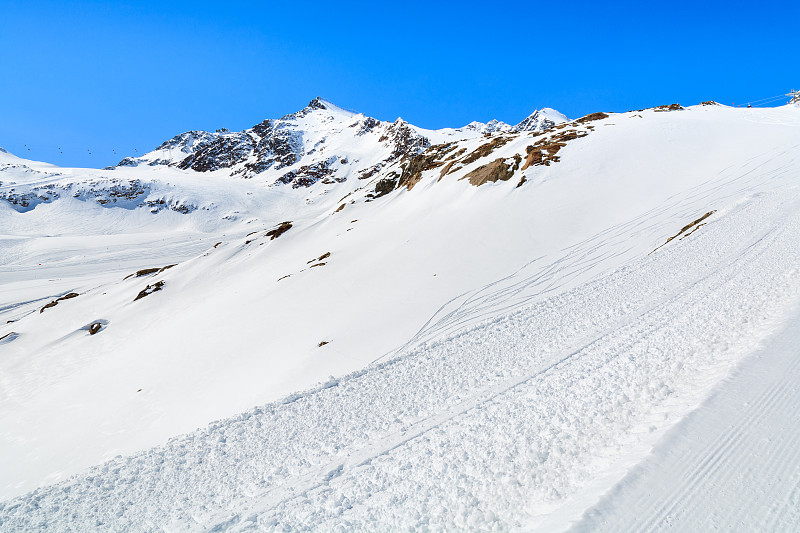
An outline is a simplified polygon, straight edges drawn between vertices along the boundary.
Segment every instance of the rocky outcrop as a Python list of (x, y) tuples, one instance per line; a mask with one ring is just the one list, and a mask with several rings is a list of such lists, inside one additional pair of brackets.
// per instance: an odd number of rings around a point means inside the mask
[(285, 122), (270, 120), (266, 120), (254, 127), (251, 131), (260, 139), (256, 142), (254, 153), (255, 161), (246, 164), (243, 173), (244, 177), (251, 177), (274, 167), (277, 170), (295, 164), (303, 154), (302, 135), (288, 127)]
[(256, 145), (252, 138), (244, 132), (234, 134), (227, 134), (205, 144), (180, 162), (177, 167), (185, 170), (190, 169), (200, 172), (214, 171), (224, 168), (229, 168), (248, 159), (255, 149)]
[(386, 159), (387, 162), (392, 162), (410, 154), (417, 154), (432, 145), (429, 140), (412, 129), (408, 123), (399, 118), (395, 122), (388, 127), (379, 139), (383, 146), (392, 149), (389, 155)]
[(410, 157), (407, 161), (402, 164), (403, 171), (399, 179), (398, 187), (406, 187), (409, 191), (421, 179), (422, 173), (445, 164), (445, 156), (455, 148), (454, 143), (447, 143), (434, 146), (427, 149), (421, 153)]
[(91, 180), (81, 183), (74, 183), (61, 185), (53, 184), (38, 185), (21, 191), (14, 187), (0, 191), (0, 199), (8, 201), (17, 211), (24, 212), (33, 209), (39, 204), (52, 202), (63, 197), (71, 197), (88, 201), (93, 201), (105, 206), (137, 207), (141, 205), (141, 199), (149, 190), (149, 186), (138, 180), (123, 180), (112, 178), (97, 180)]
[(462, 179), (468, 179), (471, 185), (479, 186), (489, 182), (506, 181), (510, 179), (519, 168), (522, 157), (516, 154), (510, 161), (502, 158), (499, 158), (468, 173)]
[[(334, 183), (343, 181), (348, 172), (338, 174), (332, 163), (338, 160), (339, 166), (354, 165), (359, 161), (350, 162), (346, 154), (326, 153), (329, 137), (333, 139), (344, 134), (363, 139), (362, 143), (374, 143), (374, 150), (384, 154), (381, 161), (364, 168), (353, 168), (356, 177), (367, 179), (389, 165), (409, 156), (415, 155), (430, 146), (430, 141), (402, 119), (390, 123), (348, 112), (316, 97), (304, 109), (276, 120), (268, 119), (242, 132), (217, 131), (213, 133), (192, 131), (181, 134), (160, 145), (155, 151), (140, 157), (123, 159), (118, 166), (159, 165), (174, 165), (181, 169), (199, 172), (209, 172), (229, 169), (229, 175), (251, 178), (268, 171), (288, 169), (275, 178), (276, 183), (290, 185), (295, 188), (312, 186), (318, 182)], [(310, 127), (317, 136), (308, 142), (305, 138), (309, 131)], [(369, 139), (370, 134), (375, 136), (374, 142)]]
[(332, 165), (337, 161), (338, 157), (334, 156), (329, 159), (308, 165), (305, 165), (294, 171), (287, 172), (277, 181), (284, 184), (291, 184), (293, 188), (305, 187), (309, 187), (319, 181), (326, 183), (331, 183), (344, 181), (345, 177), (333, 177), (335, 172)]

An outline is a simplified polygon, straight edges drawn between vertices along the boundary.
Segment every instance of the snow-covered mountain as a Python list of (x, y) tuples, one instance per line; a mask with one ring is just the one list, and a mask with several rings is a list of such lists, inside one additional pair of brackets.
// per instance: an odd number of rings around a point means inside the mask
[(345, 110), (318, 97), (302, 110), (275, 120), (266, 120), (251, 128), (240, 132), (221, 130), (215, 132), (195, 131), (185, 132), (165, 142), (153, 151), (140, 157), (123, 159), (118, 166), (170, 165), (202, 172), (224, 170), (231, 175), (300, 187), (308, 187), (319, 181), (327, 184), (344, 181), (350, 178), (367, 179), (383, 169), (395, 166), (408, 156), (415, 155), (431, 145), (476, 138), (485, 134), (531, 131), (541, 132), (567, 120), (565, 116), (549, 108), (536, 111), (515, 127), (493, 119), (488, 123), (473, 122), (459, 129), (427, 130), (413, 126), (399, 118), (394, 122), (386, 122)]
[[(665, 515), (675, 524), (748, 525), (769, 509), (788, 530), (798, 523), (791, 487), (800, 466), (789, 451), (797, 432), (788, 421), (800, 400), (791, 384), (799, 369), (790, 355), (800, 295), (800, 106), (746, 110), (713, 104), (664, 106), (625, 113), (594, 113), (571, 121), (546, 108), (513, 126), (495, 122), (429, 132), (401, 121), (381, 122), (316, 99), (300, 112), (238, 132), (187, 132), (147, 154), (106, 169), (71, 169), (0, 154), (0, 500), (0, 530), (532, 530), (654, 528)], [(697, 467), (653, 503), (631, 492), (635, 487), (667, 486), (676, 451)], [(719, 456), (740, 465), (761, 448), (763, 468), (738, 481), (732, 468), (720, 479)], [(775, 372), (740, 374), (763, 358)], [(730, 496), (714, 499), (713, 484), (724, 478)], [(759, 415), (776, 425), (750, 431)], [(711, 423), (694, 430), (692, 411)], [(735, 513), (748, 500), (750, 518)], [(772, 431), (769, 446), (759, 435)]]
[[(266, 120), (250, 129), (239, 132), (220, 130), (216, 132), (192, 131), (178, 135), (141, 157), (123, 159), (117, 166), (95, 171), (73, 171), (40, 164), (34, 169), (23, 160), (5, 152), (2, 171), (16, 179), (4, 182), (0, 195), (19, 211), (34, 209), (39, 204), (66, 197), (95, 201), (102, 205), (133, 208), (148, 208), (153, 214), (166, 209), (186, 214), (200, 208), (209, 209), (220, 204), (187, 199), (197, 190), (194, 184), (183, 189), (160, 178), (166, 176), (209, 175), (210, 180), (229, 177), (254, 180), (260, 184), (297, 189), (309, 189), (309, 199), (332, 190), (349, 192), (375, 185), (378, 177), (399, 176), (418, 154), (434, 145), (438, 147), (464, 141), (476, 141), (494, 133), (545, 132), (568, 119), (556, 111), (546, 108), (533, 113), (518, 125), (512, 127), (497, 121), (486, 124), (475, 122), (457, 129), (427, 130), (413, 126), (399, 118), (393, 122), (384, 122), (345, 110), (317, 97), (304, 109), (276, 120)], [(162, 173), (164, 167), (192, 171), (187, 173)]]

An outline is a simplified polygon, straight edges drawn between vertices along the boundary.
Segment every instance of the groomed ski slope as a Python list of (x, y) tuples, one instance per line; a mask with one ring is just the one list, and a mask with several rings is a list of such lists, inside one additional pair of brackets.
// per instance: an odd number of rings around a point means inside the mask
[[(800, 193), (795, 186), (748, 194), (718, 213), (697, 232), (575, 288), (404, 353), (314, 389), (218, 422), (138, 455), (117, 458), (61, 484), (43, 488), (0, 505), (0, 530), (214, 531), (503, 530), (565, 530), (633, 465), (641, 461), (663, 432), (699, 404), (725, 375), (778, 327), (800, 292)], [(784, 415), (799, 407), (788, 402)]]
[(702, 406), (674, 427), (647, 459), (639, 465), (573, 528), (573, 532), (632, 531), (796, 531), (800, 522), (800, 408), (800, 308), (796, 308), (777, 334), (771, 337), (726, 380)]

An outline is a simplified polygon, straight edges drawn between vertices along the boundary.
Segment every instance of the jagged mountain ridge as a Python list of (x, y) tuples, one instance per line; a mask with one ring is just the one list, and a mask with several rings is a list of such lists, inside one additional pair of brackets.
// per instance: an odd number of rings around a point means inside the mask
[[(255, 186), (294, 190), (305, 198), (305, 204), (316, 203), (326, 195), (347, 198), (357, 192), (367, 201), (401, 187), (410, 188), (419, 181), (421, 172), (443, 165), (445, 173), (476, 170), (497, 156), (494, 151), (514, 137), (519, 145), (516, 156), (523, 157), (529, 136), (557, 130), (567, 119), (555, 110), (546, 108), (536, 111), (515, 127), (496, 120), (487, 123), (473, 122), (463, 127), (427, 130), (414, 126), (399, 118), (393, 122), (382, 121), (343, 109), (317, 97), (304, 109), (278, 119), (269, 119), (239, 133), (221, 129), (214, 132), (190, 131), (177, 135), (141, 157), (123, 159), (118, 165), (101, 169), (70, 169), (23, 159), (4, 152), (0, 158), (0, 199), (6, 200), (15, 211), (24, 212), (66, 198), (92, 202), (104, 207), (142, 208), (151, 213), (170, 211), (186, 214), (199, 210), (216, 210), (222, 206), (202, 191), (231, 179), (245, 181)], [(490, 181), (509, 180), (519, 167), (512, 162), (505, 166), (492, 162)], [(227, 205), (219, 214), (218, 219), (240, 219), (242, 211)], [(335, 198), (318, 206), (324, 210)], [(232, 205), (241, 201), (232, 197)]]
[(290, 185), (295, 188), (309, 186), (321, 180), (328, 183), (341, 182), (352, 176), (367, 179), (406, 157), (415, 155), (434, 144), (470, 139), (489, 134), (527, 131), (542, 132), (568, 119), (549, 107), (536, 111), (517, 125), (512, 126), (496, 120), (487, 123), (473, 122), (464, 127), (429, 130), (416, 127), (399, 118), (395, 122), (382, 121), (343, 109), (318, 97), (302, 110), (278, 119), (268, 119), (249, 129), (237, 132), (222, 129), (215, 132), (191, 131), (180, 134), (165, 142), (151, 152), (140, 157), (123, 159), (117, 166), (166, 165), (199, 172), (222, 171), (228, 175), (249, 178), (258, 177), (268, 182)]
[(233, 132), (223, 129), (215, 132), (191, 131), (176, 136), (140, 158), (123, 160), (119, 165), (99, 170), (62, 168), (21, 159), (9, 154), (0, 161), (0, 177), (12, 178), (0, 183), (0, 198), (9, 202), (14, 210), (24, 212), (62, 198), (88, 199), (104, 207), (144, 208), (153, 214), (166, 210), (187, 214), (196, 211), (219, 211), (216, 220), (235, 220), (244, 215), (234, 204), (252, 213), (249, 199), (238, 196), (223, 206), (208, 194), (208, 188), (226, 187), (227, 180), (251, 184), (259, 189), (277, 187), (279, 196), (294, 189), (293, 210), (316, 202), (322, 213), (331, 207), (341, 211), (346, 202), (369, 201), (400, 188), (412, 189), (426, 173), (438, 181), (447, 175), (453, 180), (466, 180), (473, 185), (512, 180), (520, 186), (531, 177), (526, 169), (559, 161), (558, 151), (570, 141), (587, 135), (594, 127), (586, 123), (607, 116), (601, 112), (569, 122), (557, 111), (546, 108), (535, 112), (514, 127), (495, 120), (485, 124), (474, 122), (458, 129), (424, 130), (399, 119), (389, 123), (349, 111), (317, 98), (302, 110), (276, 120), (268, 119), (248, 130)]

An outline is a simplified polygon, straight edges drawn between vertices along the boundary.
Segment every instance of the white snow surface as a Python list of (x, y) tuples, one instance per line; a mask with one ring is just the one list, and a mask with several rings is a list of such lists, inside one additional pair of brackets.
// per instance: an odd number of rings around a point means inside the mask
[[(657, 531), (664, 530), (795, 531), (800, 521), (800, 464), (798, 460), (800, 431), (800, 309), (796, 309), (781, 328), (740, 365), (700, 408), (679, 423), (654, 449), (651, 455), (637, 467), (574, 527), (572, 531)], [(736, 497), (722, 497), (726, 492)]]
[[(719, 502), (716, 518), (753, 500), (751, 486), (769, 486), (747, 525), (770, 518), (773, 530), (796, 531), (796, 414), (800, 399), (790, 385), (798, 354), (792, 347), (797, 334), (796, 306), (800, 295), (800, 108), (734, 109), (721, 106), (695, 106), (676, 111), (627, 112), (575, 126), (589, 135), (567, 142), (551, 165), (518, 170), (512, 179), (474, 187), (461, 178), (485, 163), (522, 154), (539, 136), (503, 130), (509, 140), (489, 155), (446, 174), (429, 168), (415, 186), (372, 199), (363, 184), (352, 180), (300, 189), (159, 165), (103, 170), (58, 168), (0, 153), (0, 194), (61, 192), (27, 207), (0, 201), (0, 494), (0, 530), (216, 531), (499, 530), (641, 530), (696, 523), (699, 513)], [(106, 194), (112, 186), (135, 181), (148, 187), (131, 198)], [(749, 462), (764, 432), (776, 451)], [(469, 153), (487, 141), (483, 135), (457, 141)], [(122, 279), (141, 268), (172, 265), (168, 270)], [(274, 240), (266, 232), (289, 219), (293, 226)], [(136, 294), (159, 281), (164, 288), (135, 301)], [(42, 311), (43, 305), (72, 291), (79, 294)], [(780, 484), (768, 484), (776, 468), (786, 472)], [(704, 516), (711, 527), (734, 523)], [(785, 348), (762, 355), (771, 342)], [(785, 369), (764, 374), (763, 363)]]

